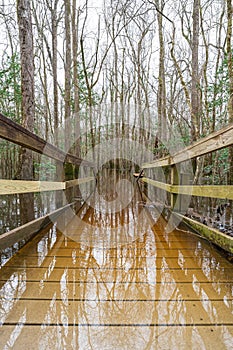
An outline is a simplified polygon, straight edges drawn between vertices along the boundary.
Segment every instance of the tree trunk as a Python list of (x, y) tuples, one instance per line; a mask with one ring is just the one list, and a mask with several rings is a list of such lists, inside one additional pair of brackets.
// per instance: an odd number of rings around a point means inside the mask
[[(71, 38), (71, 9), (70, 0), (65, 0), (65, 59), (65, 151), (70, 153), (73, 140), (71, 125), (71, 79), (72, 61)], [(73, 165), (66, 163), (65, 166), (65, 180), (73, 180)], [(71, 187), (70, 189), (66, 190), (66, 195), (68, 203), (72, 200), (73, 192)]]
[[(232, 38), (232, 18), (233, 14), (232, 5), (232, 0), (227, 0), (227, 41), (227, 59), (228, 65), (229, 87), (229, 91), (228, 112), (228, 117), (229, 123), (233, 123), (233, 63), (232, 46), (231, 42)], [(233, 185), (233, 147), (229, 147), (229, 166), (228, 179), (228, 183), (229, 185)]]
[(156, 3), (161, 12), (158, 12), (157, 13), (158, 22), (159, 40), (159, 66), (158, 89), (158, 95), (157, 99), (158, 113), (158, 135), (159, 143), (164, 144), (164, 141), (166, 144), (167, 138), (167, 131), (168, 131), (166, 127), (166, 97), (165, 74), (165, 67), (164, 63), (165, 57), (164, 43), (163, 34), (163, 24), (162, 20), (163, 18), (161, 13), (163, 11), (163, 7), (164, 5), (162, 0), (160, 5), (158, 0)]
[[(58, 0), (55, 0), (52, 8), (52, 2), (50, 9), (51, 13), (52, 25), (52, 29), (51, 33), (52, 37), (52, 63), (51, 61), (52, 66), (53, 86), (53, 114), (54, 120), (53, 118), (54, 130), (54, 141), (56, 146), (59, 147), (59, 116), (58, 105), (59, 101), (58, 94), (58, 21), (59, 21), (57, 12), (58, 6)], [(63, 181), (64, 177), (63, 164), (60, 162), (56, 162), (56, 170), (55, 181)], [(61, 191), (56, 191), (55, 198), (57, 208), (61, 207), (63, 203), (62, 196), (63, 198)], [(49, 8), (49, 4), (47, 0), (47, 5)]]
[[(34, 65), (33, 42), (32, 24), (31, 15), (30, 0), (17, 0), (17, 13), (19, 32), (20, 45), (21, 63), (21, 79), (22, 101), (22, 125), (30, 131), (34, 130), (35, 107), (34, 90)], [(34, 194), (23, 194), (21, 197), (21, 224), (25, 223), (34, 219)], [(21, 179), (28, 180), (33, 180), (33, 156), (32, 151), (26, 149), (22, 149), (21, 156)]]
[(57, 32), (57, 21), (58, 23), (57, 14), (57, 7), (58, 1), (56, 0), (54, 4), (54, 8), (51, 10), (52, 22), (52, 55), (53, 59), (52, 63), (53, 83), (53, 94), (54, 124), (55, 140), (55, 144), (58, 148), (59, 146), (59, 142), (57, 132), (58, 127), (59, 123), (58, 102), (58, 77), (57, 70), (58, 62), (57, 64), (58, 58), (57, 47), (58, 43)]
[(191, 94), (191, 118), (192, 132), (191, 136), (193, 141), (197, 140), (199, 136), (200, 113), (199, 101), (200, 103), (199, 94), (199, 59), (198, 61), (199, 43), (200, 11), (200, 0), (194, 0), (193, 9), (193, 21), (192, 44), (192, 71)]
[(76, 0), (73, 0), (73, 4), (72, 6), (73, 10), (72, 15), (72, 45), (73, 51), (72, 49), (73, 59), (73, 74), (74, 96), (74, 107), (75, 129), (75, 154), (77, 157), (81, 157), (80, 148), (80, 113), (79, 92), (79, 88), (78, 67), (78, 57), (77, 59), (78, 51), (78, 44), (77, 29), (78, 25), (77, 16), (77, 9)]
[[(72, 44), (73, 66), (73, 74), (74, 96), (74, 123), (75, 127), (74, 134), (75, 132), (74, 139), (74, 153), (77, 157), (81, 157), (80, 142), (81, 144), (80, 133), (80, 111), (79, 92), (79, 88), (78, 65), (78, 38), (77, 34), (78, 22), (77, 7), (76, 0), (73, 0), (72, 7)], [(74, 196), (77, 197), (80, 195), (80, 191), (78, 186), (74, 190)], [(77, 165), (75, 168), (75, 178), (77, 178), (79, 174), (79, 168)]]
[(70, 23), (71, 13), (70, 4), (70, 0), (65, 0), (65, 55), (65, 144), (65, 148), (66, 152), (68, 151), (71, 145), (71, 127), (70, 123), (71, 111), (71, 32)]

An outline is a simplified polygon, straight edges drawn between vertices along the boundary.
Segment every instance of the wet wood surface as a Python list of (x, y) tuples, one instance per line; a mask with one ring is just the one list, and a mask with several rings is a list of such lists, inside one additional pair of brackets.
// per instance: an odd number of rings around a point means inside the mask
[(0, 284), (0, 336), (2, 348), (6, 348), (10, 343), (12, 348), (23, 349), (109, 349), (119, 350), (126, 349), (166, 349), (232, 349), (233, 339), (233, 273), (232, 264), (206, 241), (199, 237), (186, 231), (176, 230), (166, 233), (166, 221), (152, 208), (148, 209), (136, 187), (131, 188), (131, 202), (123, 196), (129, 194), (129, 186), (126, 181), (122, 183), (122, 188), (118, 185), (118, 197), (121, 192), (121, 201), (117, 201), (116, 186), (111, 187), (114, 181), (105, 179), (102, 193), (98, 192), (81, 209), (78, 214), (68, 218), (64, 214), (50, 229), (39, 234), (13, 257), (9, 261), (7, 253), (1, 255)]
[(92, 181), (94, 181), (94, 177), (88, 177), (86, 178), (81, 178), (64, 182), (42, 181), (37, 181), (15, 180), (0, 180), (0, 195), (15, 194), (26, 193), (30, 193), (50, 191), (55, 191), (62, 190)]
[(189, 195), (196, 196), (205, 197), (218, 198), (226, 200), (233, 200), (233, 186), (231, 185), (176, 185), (168, 184), (148, 178), (144, 177), (140, 180), (142, 181), (164, 190), (170, 193)]
[(195, 158), (199, 156), (202, 156), (208, 153), (216, 151), (229, 146), (233, 145), (233, 124), (231, 124), (226, 127), (207, 136), (199, 140), (193, 144), (173, 154), (163, 158), (155, 160), (151, 162), (142, 164), (142, 168), (145, 169), (173, 165), (182, 162)]
[(73, 155), (58, 148), (29, 131), (25, 128), (6, 117), (0, 113), (0, 137), (19, 145), (32, 150), (36, 152), (47, 156), (63, 163), (68, 162), (66, 163), (71, 163), (75, 165), (79, 165), (91, 167), (94, 167), (94, 163), (84, 160)]

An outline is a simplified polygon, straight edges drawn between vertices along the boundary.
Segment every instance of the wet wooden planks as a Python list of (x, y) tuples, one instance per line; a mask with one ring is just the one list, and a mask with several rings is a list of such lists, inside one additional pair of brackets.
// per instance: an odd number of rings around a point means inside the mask
[(36, 237), (14, 257), (2, 267), (0, 275), (1, 317), (0, 338), (2, 344), (14, 344), (15, 348), (22, 349), (27, 345), (32, 349), (50, 349), (66, 347), (71, 350), (76, 343), (76, 349), (126, 349), (157, 348), (169, 349), (174, 348), (185, 349), (189, 346), (199, 346), (203, 349), (209, 349), (214, 345), (220, 348), (231, 348), (233, 337), (233, 282), (232, 265), (202, 240), (192, 235), (187, 238), (187, 232), (176, 231), (168, 236), (164, 234), (159, 226), (152, 229), (148, 229), (143, 241), (137, 240), (129, 245), (116, 247), (89, 247), (82, 243), (75, 242), (58, 232), (52, 239), (52, 232)]

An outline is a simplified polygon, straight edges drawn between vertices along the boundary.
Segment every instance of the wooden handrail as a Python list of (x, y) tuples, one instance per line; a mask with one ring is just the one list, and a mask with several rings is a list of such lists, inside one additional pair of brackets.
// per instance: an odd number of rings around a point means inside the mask
[(0, 195), (18, 194), (27, 193), (43, 192), (48, 191), (53, 191), (64, 190), (68, 188), (72, 187), (85, 183), (89, 182), (94, 180), (94, 177), (88, 177), (84, 178), (81, 178), (64, 182), (41, 181), (14, 180), (1, 180), (0, 178)]
[(29, 193), (41, 192), (48, 191), (65, 190), (65, 183), (63, 182), (40, 181), (38, 181), (16, 180), (0, 180), (0, 195), (16, 194)]
[(233, 122), (226, 127), (207, 136), (194, 143), (194, 144), (187, 147), (172, 155), (161, 158), (148, 163), (142, 164), (141, 168), (144, 169), (173, 165), (195, 158), (199, 156), (202, 156), (208, 153), (216, 151), (229, 146), (233, 145)]
[(72, 180), (66, 181), (65, 183), (66, 189), (72, 187), (82, 184), (93, 181), (96, 179), (93, 177), (87, 177), (85, 178), (80, 178)]
[(223, 199), (228, 200), (233, 200), (233, 186), (229, 185), (176, 185), (168, 184), (154, 180), (144, 177), (141, 180), (144, 182), (173, 194), (190, 195), (194, 196), (207, 197)]
[[(175, 210), (170, 213), (176, 220), (186, 222), (192, 229), (197, 230), (199, 234), (206, 238), (210, 241), (232, 254), (233, 252), (233, 237), (221, 232), (214, 228), (201, 223), (176, 212), (177, 208), (176, 209), (177, 198), (181, 204), (180, 195), (217, 198), (227, 200), (233, 200), (233, 185), (185, 185), (179, 184), (179, 178), (178, 169), (175, 165), (192, 159), (233, 145), (233, 123), (220, 130), (215, 132), (172, 155), (152, 161), (152, 162), (143, 164), (140, 168), (146, 169), (171, 166), (171, 184), (161, 182), (145, 177), (141, 178), (140, 181), (144, 182), (163, 190), (171, 194), (171, 208)], [(178, 204), (179, 209), (184, 215), (184, 211)]]
[(0, 251), (5, 249), (10, 246), (14, 246), (12, 245), (22, 240), (28, 241), (30, 239), (34, 236), (42, 229), (55, 220), (61, 214), (68, 209), (75, 205), (75, 202), (73, 202), (51, 212), (41, 217), (31, 221), (10, 231), (7, 232), (0, 235)]
[(43, 139), (36, 135), (17, 123), (11, 120), (2, 114), (0, 112), (0, 137), (7, 140), (24, 147), (32, 150), (40, 154), (43, 154), (55, 160), (59, 161), (63, 163), (71, 163), (77, 165), (85, 166), (95, 168), (95, 163), (91, 162), (85, 160), (69, 153), (66, 153), (62, 150), (47, 142)]

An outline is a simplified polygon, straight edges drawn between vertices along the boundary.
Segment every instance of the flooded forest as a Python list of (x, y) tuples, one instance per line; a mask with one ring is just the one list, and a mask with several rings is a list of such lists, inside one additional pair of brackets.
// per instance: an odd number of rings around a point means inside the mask
[[(175, 1), (153, 0), (80, 0), (18, 0), (14, 2), (5, 0), (0, 3), (1, 32), (0, 37), (0, 112), (53, 145), (80, 158), (95, 162), (98, 176), (106, 168), (129, 174), (140, 171), (140, 165), (144, 162), (154, 160), (172, 154), (233, 122), (233, 91), (232, 0), (179, 0)], [(65, 181), (77, 177), (94, 176), (90, 169), (66, 165), (62, 170), (54, 160), (0, 139), (0, 179), (15, 180)], [(0, 234), (58, 208), (57, 193), (49, 192), (30, 194), (31, 207), (26, 204), (24, 194), (0, 195)], [(182, 170), (182, 184), (215, 185), (233, 185), (233, 149), (229, 147), (213, 153), (199, 157)], [(212, 221), (212, 225), (232, 234), (232, 203), (228, 200), (198, 197), (192, 199), (188, 209), (197, 219)], [(147, 170), (147, 176), (153, 178), (169, 178), (171, 173), (157, 173)], [(89, 193), (90, 187), (84, 184), (81, 190), (84, 197)], [(169, 198), (163, 195), (161, 199), (163, 205), (169, 205)], [(71, 198), (78, 197), (79, 193), (71, 193)]]
[(0, 284), (0, 348), (20, 350), (188, 350), (233, 349), (233, 55), (233, 0), (7, 0), (1, 0), (0, 5)]

